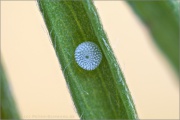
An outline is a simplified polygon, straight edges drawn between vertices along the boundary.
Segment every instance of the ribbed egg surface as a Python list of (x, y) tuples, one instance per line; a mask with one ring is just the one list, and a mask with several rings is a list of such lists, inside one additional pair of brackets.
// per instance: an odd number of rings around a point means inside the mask
[(75, 59), (78, 65), (82, 68), (86, 70), (93, 70), (97, 68), (101, 62), (102, 58), (102, 54), (100, 49), (99, 48), (95, 43), (91, 42), (87, 41), (89, 42), (84, 42), (78, 45), (78, 46), (75, 51)]

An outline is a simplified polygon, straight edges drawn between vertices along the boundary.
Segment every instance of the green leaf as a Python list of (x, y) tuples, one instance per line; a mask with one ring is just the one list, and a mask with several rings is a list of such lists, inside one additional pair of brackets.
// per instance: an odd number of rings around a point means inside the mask
[(177, 73), (178, 75), (179, 73), (179, 36), (180, 32), (179, 27), (179, 16), (180, 12), (179, 11), (180, 5), (178, 1), (174, 0), (163, 0), (161, 1), (128, 1), (128, 2), (132, 7), (132, 8), (142, 20), (149, 30), (154, 39), (155, 42), (160, 49), (166, 56), (170, 62), (171, 62)]
[(0, 102), (1, 110), (1, 119), (20, 119), (19, 113), (16, 106), (14, 99), (9, 86), (8, 83), (4, 70), (1, 63), (0, 64), (0, 81), (1, 97), (1, 104)]
[[(55, 50), (57, 57), (60, 62), (63, 73), (65, 78), (73, 100), (78, 113), (81, 119), (137, 119), (137, 114), (126, 83), (122, 73), (112, 51), (107, 38), (104, 32), (97, 13), (92, 1), (88, 0), (79, 1), (51, 0), (38, 0), (39, 6), (43, 16), (51, 38), (53, 46)], [(82, 69), (76, 62), (74, 56), (75, 50), (79, 44), (86, 41), (90, 41), (96, 43), (102, 52), (102, 60), (99, 66), (94, 70), (90, 71)]]

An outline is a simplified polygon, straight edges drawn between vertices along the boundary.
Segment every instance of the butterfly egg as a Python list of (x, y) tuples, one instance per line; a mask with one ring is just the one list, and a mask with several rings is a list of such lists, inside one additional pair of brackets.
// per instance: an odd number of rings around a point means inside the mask
[(84, 42), (78, 45), (78, 46), (75, 51), (75, 59), (78, 65), (82, 68), (86, 70), (93, 70), (97, 68), (101, 62), (102, 58), (102, 54), (100, 49), (99, 48), (95, 43), (91, 42), (87, 41), (89, 42)]

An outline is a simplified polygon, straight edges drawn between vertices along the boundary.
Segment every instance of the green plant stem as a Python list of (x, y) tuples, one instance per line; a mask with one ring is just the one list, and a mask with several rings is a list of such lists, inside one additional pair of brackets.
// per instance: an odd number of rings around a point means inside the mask
[[(137, 114), (127, 86), (123, 75), (115, 58), (110, 46), (107, 38), (104, 32), (97, 13), (92, 1), (88, 0), (78, 1), (56, 0), (38, 0), (39, 7), (43, 16), (52, 41), (52, 43), (59, 61), (65, 78), (72, 97), (74, 104), (81, 119), (138, 119)], [(102, 60), (99, 66), (95, 70), (91, 71), (87, 71), (79, 67), (74, 58), (74, 52), (77, 46), (84, 41), (91, 41), (97, 44), (100, 48), (102, 52), (103, 56)]]

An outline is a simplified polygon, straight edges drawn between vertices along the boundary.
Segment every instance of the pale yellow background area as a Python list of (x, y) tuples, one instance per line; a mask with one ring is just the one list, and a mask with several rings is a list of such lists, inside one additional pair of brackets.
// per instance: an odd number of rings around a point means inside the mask
[[(79, 119), (70, 96), (59, 64), (53, 48), (51, 44), (50, 39), (41, 15), (38, 8), (36, 1), (1, 1), (1, 45), (2, 55), (9, 78), (11, 89), (14, 93), (19, 110), (23, 119), (47, 119), (51, 118), (58, 119)], [(131, 10), (129, 6), (123, 1), (94, 1), (100, 15), (102, 22), (116, 56), (123, 71), (128, 85), (135, 103), (138, 114), (140, 119), (179, 119), (179, 90), (178, 79), (173, 70), (162, 54), (158, 50), (154, 44), (146, 28)]]

